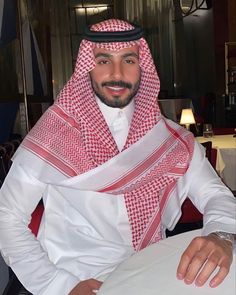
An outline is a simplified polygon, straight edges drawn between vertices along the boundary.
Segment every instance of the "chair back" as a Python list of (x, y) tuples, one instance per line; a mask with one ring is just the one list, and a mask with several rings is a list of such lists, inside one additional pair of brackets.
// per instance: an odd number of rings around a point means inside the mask
[(212, 143), (211, 141), (207, 141), (207, 142), (200, 143), (205, 147), (205, 154), (209, 161), (211, 162), (212, 147)]
[(236, 128), (232, 127), (214, 127), (213, 130), (214, 135), (225, 135), (232, 134), (236, 134)]
[(207, 141), (207, 142), (200, 143), (205, 147), (205, 154), (209, 161), (215, 170), (216, 166), (216, 161), (217, 153), (217, 149), (212, 147), (212, 143), (211, 141)]

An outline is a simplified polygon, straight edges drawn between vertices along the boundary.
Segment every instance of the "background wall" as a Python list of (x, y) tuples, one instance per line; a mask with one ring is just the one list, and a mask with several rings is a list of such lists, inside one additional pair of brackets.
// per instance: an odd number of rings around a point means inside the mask
[(185, 72), (184, 78), (182, 81), (182, 90), (178, 90), (184, 97), (188, 97), (192, 99), (196, 112), (200, 114), (202, 112), (201, 103), (201, 98), (209, 93), (215, 93), (216, 82), (215, 77), (215, 65), (214, 42), (213, 19), (213, 14), (212, 9), (208, 10), (200, 10), (193, 14), (183, 19), (183, 30), (184, 60), (185, 68), (183, 68), (179, 62), (179, 71), (184, 70)]

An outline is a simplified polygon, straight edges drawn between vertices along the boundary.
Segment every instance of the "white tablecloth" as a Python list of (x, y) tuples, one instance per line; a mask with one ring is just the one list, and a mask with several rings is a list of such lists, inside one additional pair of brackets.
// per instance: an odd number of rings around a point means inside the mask
[(200, 235), (200, 230), (197, 230), (178, 235), (171, 237), (151, 246), (146, 248), (134, 255), (129, 259), (122, 263), (104, 282), (98, 293), (100, 295), (209, 295), (235, 295), (236, 293), (235, 281), (236, 275), (236, 271), (235, 254), (234, 257), (234, 261), (230, 272), (222, 284), (215, 288), (209, 287), (208, 283), (201, 287), (196, 287), (194, 284), (188, 285), (176, 278), (176, 272), (180, 257), (186, 247), (195, 236)]
[(227, 186), (233, 190), (236, 190), (236, 137), (233, 137), (233, 135), (216, 135), (211, 138), (198, 137), (196, 138), (200, 143), (208, 141), (212, 141), (212, 146), (217, 149), (217, 154), (216, 169), (223, 180)]

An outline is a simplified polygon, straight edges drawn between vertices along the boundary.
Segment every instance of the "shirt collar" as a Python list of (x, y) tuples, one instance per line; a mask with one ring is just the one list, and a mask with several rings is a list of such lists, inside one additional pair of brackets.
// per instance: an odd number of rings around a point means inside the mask
[(103, 115), (108, 126), (111, 126), (113, 123), (122, 112), (126, 117), (129, 124), (130, 125), (134, 111), (135, 105), (134, 100), (133, 100), (125, 107), (121, 109), (122, 108), (116, 108), (110, 107), (105, 104), (96, 96), (96, 100), (99, 107)]

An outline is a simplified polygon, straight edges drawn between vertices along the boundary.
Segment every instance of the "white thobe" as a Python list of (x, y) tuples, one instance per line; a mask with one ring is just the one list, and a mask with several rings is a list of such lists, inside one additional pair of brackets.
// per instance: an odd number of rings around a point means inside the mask
[(97, 98), (96, 99), (99, 107), (103, 115), (111, 133), (116, 143), (119, 150), (120, 151), (121, 151), (125, 144), (128, 135), (129, 129), (134, 111), (135, 106), (134, 105), (134, 101), (132, 101), (129, 105), (122, 109), (116, 108), (112, 108), (104, 104)]
[[(31, 165), (20, 162), (16, 158), (1, 190), (0, 203), (0, 248), (4, 258), (27, 288), (34, 294), (66, 295), (80, 281), (91, 277), (103, 280), (121, 262), (134, 253), (130, 228), (123, 195), (114, 196), (90, 191), (82, 192), (72, 189), (68, 189), (64, 192), (49, 184), (47, 180), (63, 181), (66, 177), (58, 171), (26, 150), (22, 150)], [(218, 230), (236, 233), (235, 215), (236, 203), (232, 194), (222, 183), (204, 156), (204, 149), (196, 141), (192, 161), (186, 174), (178, 180), (177, 185), (178, 198), (170, 198), (165, 210), (162, 220), (162, 230), (173, 228), (181, 214), (180, 209), (186, 193), (204, 214), (204, 226), (203, 235)], [(122, 110), (108, 108), (98, 103), (119, 149), (124, 146), (133, 112), (133, 104)], [(31, 213), (43, 195), (46, 215), (44, 214), (37, 240), (27, 229)], [(35, 172), (42, 168), (44, 169), (42, 176), (39, 180)]]

